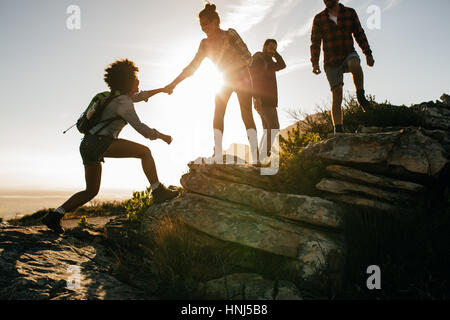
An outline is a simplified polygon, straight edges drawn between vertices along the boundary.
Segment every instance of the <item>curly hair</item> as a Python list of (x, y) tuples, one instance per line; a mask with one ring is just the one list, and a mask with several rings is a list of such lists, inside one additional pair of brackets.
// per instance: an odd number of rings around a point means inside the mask
[(133, 61), (126, 59), (118, 60), (109, 65), (105, 70), (104, 80), (112, 92), (113, 91), (119, 91), (123, 94), (129, 93), (132, 89), (136, 78), (136, 74), (139, 70)]
[(211, 21), (215, 19), (218, 19), (220, 25), (220, 18), (218, 13), (216, 10), (216, 6), (206, 1), (205, 7), (199, 14), (199, 19), (207, 18), (210, 22)]

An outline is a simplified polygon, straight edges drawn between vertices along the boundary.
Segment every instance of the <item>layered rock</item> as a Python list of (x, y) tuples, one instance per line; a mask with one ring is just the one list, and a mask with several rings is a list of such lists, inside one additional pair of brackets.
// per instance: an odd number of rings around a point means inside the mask
[(280, 262), (278, 276), (282, 279), (300, 281), (307, 284), (317, 283), (317, 279), (325, 269), (336, 282), (341, 281), (346, 251), (342, 232), (343, 226), (343, 213), (335, 203), (321, 198), (287, 194), (270, 191), (273, 185), (273, 177), (261, 176), (257, 168), (247, 165), (204, 165), (190, 163), (190, 172), (182, 177), (181, 182), (186, 191), (178, 198), (166, 203), (151, 206), (144, 216), (135, 234), (122, 234), (124, 228), (117, 222), (106, 225), (106, 237), (112, 242), (124, 246), (134, 241), (150, 246), (158, 226), (156, 222), (167, 218), (180, 221), (192, 230), (192, 234), (199, 246), (208, 246), (219, 251), (224, 247), (240, 251), (232, 263), (254, 272), (260, 271), (262, 261), (272, 260)]
[[(276, 192), (272, 192), (250, 186), (245, 184), (229, 182), (215, 178), (209, 177), (199, 170), (190, 173), (183, 176), (180, 181), (183, 187), (192, 192), (219, 199), (245, 205), (259, 212), (296, 221), (324, 227), (337, 228), (342, 227), (342, 213), (339, 208), (332, 202), (316, 197), (311, 197), (300, 195), (285, 194)], [(203, 171), (208, 173), (208, 169)]]
[(431, 177), (435, 178), (441, 173), (448, 163), (448, 160), (445, 155), (445, 151), (441, 144), (435, 140), (425, 135), (418, 128), (406, 128), (398, 131), (375, 133), (340, 134), (332, 138), (311, 145), (304, 149), (303, 153), (307, 158), (318, 159), (331, 163), (340, 164), (355, 167), (365, 167), (381, 172), (400, 177), (410, 178)]
[[(246, 206), (192, 193), (186, 193), (181, 197), (161, 206), (152, 206), (146, 214), (151, 217), (179, 219), (192, 228), (216, 239), (259, 250), (272, 254), (289, 258), (292, 264), (297, 271), (298, 275), (305, 279), (312, 277), (317, 270), (332, 258), (335, 269), (340, 267), (338, 263), (343, 263), (339, 259), (344, 253), (342, 237), (338, 234), (312, 229), (264, 215)], [(152, 219), (143, 221), (141, 233), (152, 233), (154, 226)]]

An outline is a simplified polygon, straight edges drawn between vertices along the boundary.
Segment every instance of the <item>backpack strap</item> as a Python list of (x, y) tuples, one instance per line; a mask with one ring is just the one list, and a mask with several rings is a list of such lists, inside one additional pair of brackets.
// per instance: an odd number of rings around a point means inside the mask
[[(123, 119), (120, 117), (113, 117), (115, 118), (111, 118), (103, 120), (98, 122), (98, 124), (105, 123), (104, 125), (99, 128), (101, 129), (96, 130), (96, 132), (91, 135), (96, 135), (112, 123), (113, 121)], [(117, 97), (121, 95), (120, 94), (116, 95), (117, 92), (110, 94), (105, 102), (105, 106), (103, 110)]]

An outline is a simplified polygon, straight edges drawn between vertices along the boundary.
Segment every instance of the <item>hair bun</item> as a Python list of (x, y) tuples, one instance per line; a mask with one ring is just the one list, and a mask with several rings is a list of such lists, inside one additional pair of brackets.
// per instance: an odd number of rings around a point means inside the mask
[(216, 10), (216, 6), (215, 4), (207, 3), (205, 6), (205, 10), (213, 12), (217, 11)]

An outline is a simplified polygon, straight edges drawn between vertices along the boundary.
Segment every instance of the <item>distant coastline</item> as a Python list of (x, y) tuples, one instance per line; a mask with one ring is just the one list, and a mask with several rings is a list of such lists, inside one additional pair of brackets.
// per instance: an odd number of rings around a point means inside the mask
[[(6, 220), (9, 219), (22, 216), (27, 214), (31, 214), (39, 210), (47, 208), (53, 208), (59, 205), (78, 190), (35, 190), (13, 189), (0, 189), (0, 217)], [(100, 191), (99, 195), (93, 201), (111, 201), (115, 200), (119, 201), (131, 198), (133, 190), (122, 190), (106, 189)]]

